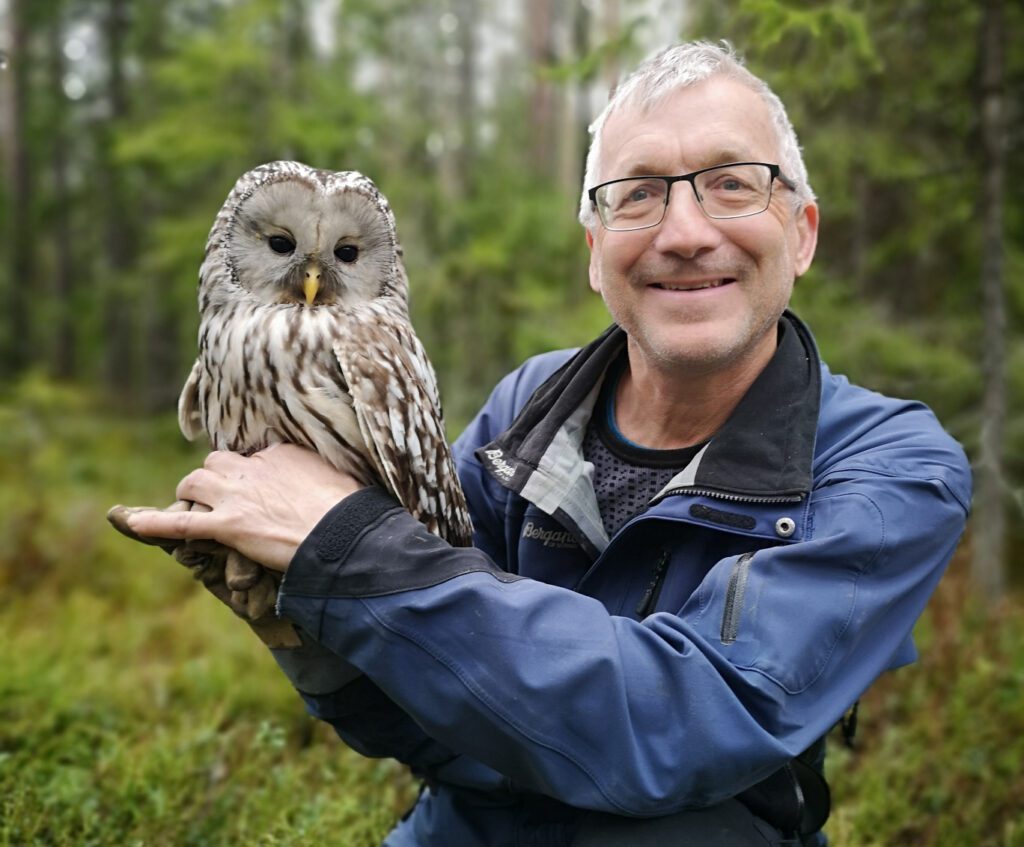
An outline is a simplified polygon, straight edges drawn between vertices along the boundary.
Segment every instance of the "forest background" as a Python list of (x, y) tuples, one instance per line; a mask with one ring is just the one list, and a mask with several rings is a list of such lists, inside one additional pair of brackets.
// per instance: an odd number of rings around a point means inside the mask
[(823, 218), (816, 264), (798, 284), (793, 307), (811, 324), (831, 368), (884, 393), (923, 399), (968, 450), (978, 483), (971, 531), (917, 632), (922, 663), (878, 683), (863, 700), (860, 741), (853, 752), (836, 743), (828, 765), (838, 801), (828, 831), (837, 845), (1024, 845), (1024, 626), (1021, 621), (1024, 447), (1024, 8), (1020, 2), (951, 0), (518, 0), (0, 0), (0, 640), (0, 844), (374, 844), (413, 798), (416, 786), (397, 765), (360, 759), (304, 715), (297, 698), (250, 634), (159, 553), (137, 550), (104, 526), (103, 512), (114, 501), (168, 503), (176, 482), (204, 453), (178, 434), (173, 407), (196, 350), (196, 277), (208, 228), (236, 177), (260, 162), (292, 157), (323, 168), (360, 170), (374, 179), (394, 206), (411, 276), (413, 319), (438, 371), (452, 438), (502, 374), (533, 352), (585, 342), (607, 324), (604, 306), (587, 288), (585, 244), (575, 216), (589, 123), (620, 73), (660, 46), (689, 37), (728, 38), (782, 97), (800, 136)]

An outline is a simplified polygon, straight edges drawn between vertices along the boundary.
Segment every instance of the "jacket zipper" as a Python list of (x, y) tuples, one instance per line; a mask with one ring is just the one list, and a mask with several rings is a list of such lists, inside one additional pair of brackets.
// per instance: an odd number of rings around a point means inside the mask
[(641, 620), (649, 615), (656, 605), (661, 589), (667, 568), (669, 553), (668, 549), (663, 549), (659, 558), (655, 565), (651, 579), (645, 592), (637, 606), (635, 612), (637, 616)]
[(737, 638), (744, 597), (750, 566), (754, 553), (750, 552), (741, 555), (734, 565), (729, 578), (721, 628), (720, 639), (722, 644), (733, 644)]
[(804, 499), (802, 494), (783, 496), (771, 496), (739, 495), (708, 489), (697, 489), (689, 487), (680, 487), (665, 491), (658, 497), (652, 501), (652, 505), (670, 495), (683, 494), (698, 496), (704, 496), (734, 502), (757, 504), (790, 503), (800, 503)]

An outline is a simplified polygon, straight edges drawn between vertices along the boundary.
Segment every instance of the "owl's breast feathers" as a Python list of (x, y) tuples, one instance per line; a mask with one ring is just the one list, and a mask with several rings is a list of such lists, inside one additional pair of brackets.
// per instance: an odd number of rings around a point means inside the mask
[(334, 466), (348, 472), (367, 485), (380, 481), (374, 472), (353, 411), (351, 397), (332, 349), (337, 336), (345, 331), (346, 315), (324, 309), (311, 309), (295, 306), (264, 306), (239, 303), (222, 309), (209, 309), (200, 328), (200, 354), (183, 394), (179, 410), (183, 432), (192, 439), (205, 432), (213, 449), (250, 453), (275, 443), (293, 443), (315, 450)]
[(362, 483), (383, 485), (420, 521), (455, 545), (469, 545), (472, 529), (445, 437), (434, 373), (400, 303), (386, 297), (356, 308), (270, 306), (241, 302), (205, 310), (200, 330), (200, 354), (179, 402), (179, 421), (187, 437), (195, 438), (205, 431), (213, 448), (248, 453), (285, 441), (313, 449), (336, 468), (350, 473)]

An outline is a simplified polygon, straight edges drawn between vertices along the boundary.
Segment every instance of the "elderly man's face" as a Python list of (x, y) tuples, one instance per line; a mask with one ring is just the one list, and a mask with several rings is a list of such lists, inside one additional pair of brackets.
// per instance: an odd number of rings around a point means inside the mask
[[(650, 366), (663, 371), (685, 366), (693, 373), (718, 371), (751, 359), (768, 359), (775, 347), (775, 326), (791, 295), (794, 279), (809, 268), (816, 242), (817, 209), (813, 204), (794, 214), (791, 192), (776, 181), (769, 209), (756, 216), (717, 221), (704, 216), (688, 183), (674, 184), (664, 220), (656, 228), (610, 233), (599, 222), (587, 239), (591, 245), (590, 286), (602, 295), (612, 315), (631, 337), (631, 357), (638, 354)], [(715, 77), (677, 91), (647, 113), (629, 107), (612, 115), (603, 127), (600, 181), (646, 174), (675, 175), (734, 161), (779, 163), (779, 151), (768, 110), (758, 95), (739, 83), (724, 77)]]

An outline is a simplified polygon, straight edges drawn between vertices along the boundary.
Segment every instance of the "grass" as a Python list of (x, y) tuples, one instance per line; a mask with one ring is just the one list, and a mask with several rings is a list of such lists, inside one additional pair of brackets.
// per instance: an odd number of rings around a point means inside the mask
[(16, 405), (0, 405), (0, 428), (8, 437), (0, 452), (0, 620), (5, 650), (0, 670), (0, 845), (308, 845), (316, 842), (375, 846), (416, 794), (410, 777), (393, 763), (366, 760), (344, 747), (329, 729), (307, 717), (298, 698), (258, 640), (162, 552), (133, 545), (106, 526), (104, 511), (116, 502), (167, 503), (178, 480), (203, 454), (184, 443), (173, 420), (130, 424), (92, 413), (86, 399), (42, 383), (23, 387)]
[[(412, 800), (417, 786), (393, 763), (363, 759), (343, 746), (328, 728), (311, 720), (258, 641), (162, 552), (137, 547), (107, 528), (102, 514), (113, 502), (167, 502), (177, 480), (201, 458), (202, 452), (184, 444), (173, 421), (125, 422), (95, 411), (87, 398), (42, 382), (26, 383), (0, 410), (0, 626), (4, 647), (0, 673), (0, 845), (260, 845), (375, 845)], [(881, 680), (862, 702), (860, 748), (852, 753), (833, 743), (828, 765), (836, 803), (827, 831), (837, 847), (904, 845), (975, 847), (1024, 845), (1024, 603), (1015, 595), (996, 609), (983, 609), (969, 600), (963, 561), (958, 559), (918, 628), (922, 663)]]
[(862, 847), (897, 845), (926, 845), (937, 847), (1011, 847), (1024, 844), (1024, 615), (1020, 595), (1008, 597), (996, 608), (984, 608), (970, 593), (966, 555), (960, 552), (915, 631), (921, 655), (920, 663), (880, 679), (862, 700), (862, 750), (852, 753), (833, 744), (828, 765), (833, 794), (839, 800), (828, 829), (835, 844)]

